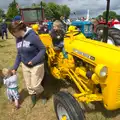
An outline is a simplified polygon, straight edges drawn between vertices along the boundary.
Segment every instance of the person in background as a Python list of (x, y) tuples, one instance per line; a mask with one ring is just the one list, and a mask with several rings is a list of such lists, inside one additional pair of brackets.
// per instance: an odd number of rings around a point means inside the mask
[(66, 22), (66, 30), (68, 30), (68, 29), (71, 24), (71, 20), (69, 19), (67, 19)]
[(16, 109), (19, 109), (20, 107), (19, 102), (19, 98), (18, 85), (17, 84), (18, 78), (17, 74), (15, 74), (13, 75), (11, 71), (12, 70), (10, 70), (6, 68), (5, 67), (2, 71), (3, 75), (4, 75), (4, 79), (3, 79), (5, 86), (6, 84), (7, 90), (7, 94), (8, 98), (12, 104), (13, 101), (15, 104)]
[(45, 18), (44, 17), (44, 22), (48, 22), (49, 21)]
[(60, 22), (62, 23), (62, 27), (66, 32), (66, 24), (65, 17), (63, 16), (60, 17)]
[(52, 28), (53, 23), (50, 19), (48, 22), (48, 30), (50, 31)]
[(53, 17), (51, 21), (54, 22), (55, 22), (56, 19), (54, 18)]
[(12, 22), (14, 22), (21, 21), (22, 20), (21, 16), (17, 15), (13, 18)]
[(115, 16), (112, 20), (113, 24), (115, 22), (119, 22), (119, 21)]
[(45, 22), (41, 21), (40, 23), (39, 21), (39, 27), (38, 34), (45, 34), (49, 33), (48, 26), (49, 25)]
[(104, 18), (101, 16), (100, 18), (100, 22), (105, 22)]
[[(19, 23), (21, 20), (22, 22), (22, 20), (21, 16), (17, 15), (13, 18), (12, 23)], [(27, 29), (31, 30), (32, 29), (30, 25), (25, 27), (27, 27)]]
[(44, 61), (46, 50), (46, 49), (39, 37), (33, 30), (28, 28), (23, 22), (14, 22), (9, 25), (9, 30), (12, 35), (15, 36), (16, 40), (17, 53), (16, 60), (14, 66), (12, 70), (12, 73), (15, 74), (20, 64), (21, 63), (22, 63), (22, 67), (24, 78), (28, 92), (31, 97), (32, 102), (32, 106), (33, 108), (36, 103), (36, 96), (42, 93), (44, 90), (43, 85), (42, 87), (41, 83), (44, 77)]
[(7, 40), (8, 38), (7, 25), (5, 21), (5, 19), (3, 19), (1, 26), (2, 36), (2, 40), (4, 40), (4, 34), (6, 37)]

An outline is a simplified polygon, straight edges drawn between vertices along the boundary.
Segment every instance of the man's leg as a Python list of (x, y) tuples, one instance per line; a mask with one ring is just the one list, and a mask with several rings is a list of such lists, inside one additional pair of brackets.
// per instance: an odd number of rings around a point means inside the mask
[(33, 104), (37, 103), (36, 102), (36, 96), (37, 94), (41, 94), (44, 90), (43, 86), (41, 84), (42, 81), (44, 76), (44, 64), (41, 64), (36, 66), (31, 69), (31, 84), (33, 92), (32, 98), (33, 100)]
[(4, 31), (2, 29), (2, 40), (4, 40)]
[(8, 39), (8, 35), (7, 31), (5, 31), (6, 37), (6, 39)]
[(33, 108), (36, 103), (36, 92), (32, 89), (31, 80), (31, 73), (30, 69), (32, 69), (27, 67), (23, 64), (22, 63), (23, 73), (23, 74), (26, 85), (28, 92), (31, 97), (32, 102), (32, 106), (29, 107)]
[[(36, 85), (36, 78), (37, 80), (36, 75), (36, 70), (35, 72), (36, 68), (37, 67), (30, 68), (26, 67), (23, 63), (22, 67), (23, 65), (23, 73), (27, 88), (30, 96), (31, 96), (32, 104), (31, 108), (33, 108), (35, 106), (36, 102), (36, 98), (37, 90), (38, 88), (35, 86)], [(35, 84), (34, 86), (34, 82)]]
[(42, 81), (44, 76), (44, 64), (39, 64), (41, 65), (38, 65), (32, 68), (31, 71), (31, 85), (33, 90), (33, 94), (38, 94), (42, 93), (44, 89), (43, 88), (41, 84)]
[(26, 86), (29, 94), (31, 95), (32, 94), (31, 85), (31, 77), (30, 68), (26, 67), (23, 63), (22, 66), (23, 74)]

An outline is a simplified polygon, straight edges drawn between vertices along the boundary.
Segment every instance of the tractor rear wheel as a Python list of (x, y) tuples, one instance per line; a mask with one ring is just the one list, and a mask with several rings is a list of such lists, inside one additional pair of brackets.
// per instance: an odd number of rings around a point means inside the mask
[[(120, 30), (114, 28), (110, 28), (108, 32), (108, 42), (109, 44), (112, 40), (113, 41), (113, 45), (120, 46)], [(110, 42), (110, 40), (111, 40), (111, 41)]]
[(103, 34), (104, 24), (98, 24), (96, 27), (96, 31), (95, 31), (97, 35), (99, 35)]
[(62, 92), (60, 92), (54, 96), (54, 107), (57, 117), (58, 120), (85, 120), (84, 114), (79, 104), (75, 99), (70, 93), (61, 91)]
[[(108, 38), (107, 43), (110, 44), (117, 46), (120, 46), (120, 30), (114, 28), (110, 28), (108, 31)], [(100, 41), (103, 41), (103, 32), (100, 33), (96, 35), (100, 36), (98, 37)]]

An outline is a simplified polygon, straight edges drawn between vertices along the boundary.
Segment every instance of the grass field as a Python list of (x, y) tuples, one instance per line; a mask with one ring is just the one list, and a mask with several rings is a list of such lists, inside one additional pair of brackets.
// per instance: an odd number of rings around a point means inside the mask
[[(43, 105), (41, 99), (38, 100), (36, 106), (31, 110), (29, 106), (31, 101), (27, 93), (23, 88), (25, 87), (21, 69), (21, 66), (18, 71), (19, 75), (19, 89), (21, 97), (22, 105), (21, 103), (21, 108), (18, 110), (14, 110), (14, 107), (8, 102), (5, 91), (5, 88), (2, 84), (0, 87), (0, 120), (56, 120), (56, 117), (54, 111), (52, 97), (53, 99), (53, 95), (59, 91), (61, 87), (65, 87), (64, 83), (53, 79), (50, 79), (50, 77), (46, 77), (45, 80), (45, 89), (46, 93), (49, 98), (47, 102), (47, 104)], [(5, 67), (10, 67), (13, 65), (15, 58), (16, 54), (15, 41), (13, 37), (9, 35), (9, 39), (4, 41), (3, 42), (0, 38), (0, 70)], [(105, 110), (101, 104), (97, 104), (95, 105), (91, 105), (95, 108), (89, 110), (87, 109), (87, 115), (86, 113), (87, 120), (120, 120), (120, 110), (115, 111), (111, 112)], [(71, 87), (67, 88), (71, 91), (72, 91)]]

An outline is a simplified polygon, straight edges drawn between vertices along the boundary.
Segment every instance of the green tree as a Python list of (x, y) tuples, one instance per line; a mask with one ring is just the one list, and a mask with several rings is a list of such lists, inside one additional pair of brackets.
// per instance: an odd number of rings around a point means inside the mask
[(61, 10), (60, 6), (55, 3), (51, 2), (49, 3), (48, 4), (48, 10), (52, 13), (51, 17), (58, 19), (60, 18), (60, 14)]
[(43, 1), (44, 14), (46, 18), (49, 18), (47, 19), (53, 18), (54, 14), (52, 10), (51, 10), (49, 5), (48, 7), (48, 4), (44, 2)]
[(101, 19), (99, 18), (103, 17), (103, 15), (99, 15), (98, 14), (97, 19)]
[(3, 17), (4, 13), (4, 12), (1, 8), (0, 10), (0, 18)]
[(9, 4), (9, 7), (7, 13), (7, 18), (12, 18), (19, 14), (19, 12), (16, 6), (17, 6), (18, 2), (17, 4), (16, 0), (13, 0), (13, 2)]
[[(49, 2), (49, 3), (42, 2), (42, 6), (44, 9), (44, 16), (49, 19), (53, 18), (58, 19), (61, 17), (59, 16), (64, 16), (68, 18), (70, 14), (70, 8), (66, 5), (59, 5), (53, 2)], [(39, 4), (35, 4), (35, 3), (32, 4), (32, 8), (36, 8), (41, 7), (41, 1)]]
[(120, 15), (118, 15), (116, 16), (119, 21), (120, 19)]
[(32, 8), (36, 8), (40, 7), (40, 5), (35, 3), (33, 3), (32, 6)]
[[(116, 18), (117, 16), (116, 12), (112, 11), (110, 11), (109, 14), (109, 19)], [(103, 12), (103, 17), (106, 18), (106, 11)]]
[(61, 13), (60, 14), (67, 17), (68, 18), (70, 14), (70, 8), (66, 5), (62, 5), (60, 6), (61, 8)]
[[(43, 5), (45, 17), (49, 19), (50, 18), (54, 18), (58, 19), (61, 17), (59, 16), (64, 16), (69, 17), (70, 13), (70, 8), (66, 5), (59, 5), (53, 2), (46, 3), (44, 2), (41, 4)], [(41, 2), (38, 6), (34, 5), (34, 6), (38, 7), (39, 6), (40, 7)]]

